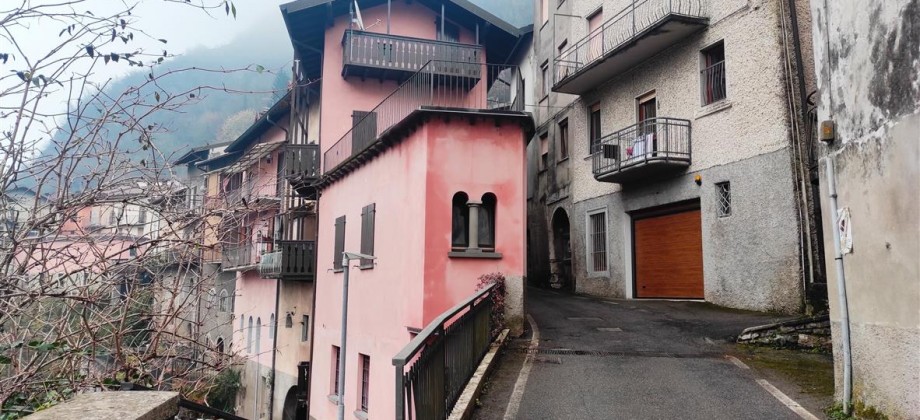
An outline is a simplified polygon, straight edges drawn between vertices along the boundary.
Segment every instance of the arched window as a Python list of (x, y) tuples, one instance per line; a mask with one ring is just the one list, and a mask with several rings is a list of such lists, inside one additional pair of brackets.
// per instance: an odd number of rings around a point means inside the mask
[(275, 337), (275, 328), (276, 322), (274, 313), (270, 315), (269, 332), (269, 338), (272, 339)]
[(193, 333), (193, 328), (191, 323), (187, 323), (186, 325), (187, 335), (190, 339), (192, 337)]
[(485, 193), (482, 197), (482, 204), (479, 211), (478, 220), (478, 231), (479, 247), (488, 250), (495, 250), (495, 219), (497, 200), (496, 196), (492, 193)]
[(224, 353), (225, 347), (224, 341), (223, 337), (218, 337), (216, 344), (216, 351), (219, 353)]
[(253, 318), (250, 316), (248, 320), (247, 339), (247, 352), (252, 353), (253, 347), (252, 349), (253, 337)]
[(257, 320), (256, 328), (255, 333), (255, 353), (258, 354), (260, 353), (261, 333), (261, 328), (262, 326), (261, 319), (260, 316)]
[(230, 312), (230, 299), (228, 291), (225, 289), (221, 289), (219, 296), (219, 312)]
[(215, 301), (217, 297), (217, 294), (216, 289), (212, 288), (208, 290), (207, 301), (207, 307), (210, 308), (214, 307)]
[(288, 313), (286, 316), (285, 323), (285, 327), (288, 328), (292, 328), (293, 324), (293, 318), (291, 313)]
[(469, 244), (468, 232), (469, 230), (469, 211), (468, 204), (469, 198), (467, 194), (463, 192), (458, 192), (453, 196), (452, 203), (452, 248), (467, 248)]

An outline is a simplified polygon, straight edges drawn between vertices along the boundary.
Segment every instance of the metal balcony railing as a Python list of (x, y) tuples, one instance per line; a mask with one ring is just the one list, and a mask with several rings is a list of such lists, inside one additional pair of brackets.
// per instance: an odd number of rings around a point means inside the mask
[(262, 276), (268, 278), (281, 278), (295, 280), (314, 281), (316, 271), (316, 241), (277, 241), (277, 247), (275, 252), (263, 254), (260, 261), (259, 270)]
[(253, 247), (251, 243), (244, 243), (246, 244), (226, 245), (222, 246), (222, 254), (223, 264), (222, 269), (226, 270), (256, 265), (257, 259), (253, 251)]
[(664, 170), (668, 168), (689, 166), (691, 162), (691, 123), (687, 120), (668, 118), (652, 118), (602, 137), (593, 145), (592, 162), (593, 172), (597, 180), (618, 182), (647, 175), (654, 175), (656, 169)]
[(423, 109), (458, 109), (479, 111), (492, 110), (523, 111), (524, 107), (521, 77), (517, 66), (439, 61), (430, 61), (369, 112), (365, 113), (341, 139), (323, 153), (323, 173), (328, 173), (353, 156), (358, 154), (378, 141), (390, 129), (404, 120), (416, 111)]
[(726, 88), (725, 65), (725, 61), (720, 61), (702, 70), (700, 79), (701, 87), (701, 101), (703, 105), (708, 105), (726, 98)]
[(402, 80), (421, 69), (431, 60), (440, 60), (457, 64), (436, 68), (440, 74), (454, 76), (458, 75), (472, 76), (466, 73), (463, 64), (480, 63), (484, 55), (482, 46), (361, 31), (347, 29), (343, 37), (343, 76), (355, 74), (364, 77), (378, 77), (386, 79)]
[(429, 324), (392, 359), (395, 367), (397, 396), (396, 407), (396, 419), (446, 419), (464, 388), (488, 350), (492, 340), (491, 329), (493, 295), (497, 290), (497, 285), (493, 284), (474, 294), (439, 316)]
[(634, 0), (631, 4), (617, 13), (575, 44), (560, 53), (554, 61), (554, 86), (570, 77), (574, 76), (583, 69), (621, 47), (629, 44), (645, 34), (647, 30), (660, 24), (665, 20), (672, 17), (688, 17), (692, 19), (705, 19), (705, 13), (700, 0)]

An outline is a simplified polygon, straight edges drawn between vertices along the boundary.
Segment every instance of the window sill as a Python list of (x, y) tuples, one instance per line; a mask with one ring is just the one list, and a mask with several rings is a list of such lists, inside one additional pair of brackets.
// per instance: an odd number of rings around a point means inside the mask
[(482, 259), (501, 259), (503, 254), (495, 252), (473, 251), (451, 251), (447, 254), (449, 258), (459, 258)]
[(344, 268), (335, 268), (331, 270), (333, 271), (331, 272), (336, 273), (343, 273), (345, 271)]
[(721, 100), (713, 103), (702, 107), (695, 113), (694, 119), (698, 119), (720, 112), (728, 109), (732, 107), (732, 102), (726, 98)]
[(357, 410), (355, 411), (354, 412), (354, 416), (359, 419), (362, 420), (367, 420), (368, 418), (368, 413), (365, 411)]
[(331, 402), (337, 405), (338, 405), (339, 401), (338, 395), (334, 394), (329, 394), (331, 395), (327, 395), (327, 399)]
[(357, 267), (361, 270), (367, 270), (372, 269), (374, 268), (374, 264), (371, 264), (367, 265), (360, 265)]
[(568, 161), (569, 159), (569, 157), (565, 157), (557, 161), (557, 164), (561, 164)]

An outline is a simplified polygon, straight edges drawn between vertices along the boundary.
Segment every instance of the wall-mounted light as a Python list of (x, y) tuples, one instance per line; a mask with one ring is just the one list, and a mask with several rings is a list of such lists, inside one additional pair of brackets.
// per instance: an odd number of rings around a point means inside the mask
[(701, 175), (695, 175), (694, 180), (694, 181), (699, 187), (702, 183), (702, 179)]

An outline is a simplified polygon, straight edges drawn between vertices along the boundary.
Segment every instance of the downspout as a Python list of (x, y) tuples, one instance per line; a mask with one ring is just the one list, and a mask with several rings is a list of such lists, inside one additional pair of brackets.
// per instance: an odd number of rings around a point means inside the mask
[(834, 220), (833, 233), (835, 266), (837, 275), (837, 284), (840, 314), (842, 347), (844, 367), (843, 372), (843, 412), (849, 415), (852, 396), (852, 362), (850, 340), (850, 329), (845, 274), (840, 239), (840, 231), (838, 227), (838, 208), (836, 184), (835, 164), (833, 157), (828, 156), (826, 160), (827, 168), (827, 178), (830, 207), (830, 220)]
[(279, 316), (279, 307), (281, 283), (282, 279), (280, 278), (276, 280), (276, 290), (274, 314), (275, 321), (273, 326), (270, 319), (270, 328), (274, 330), (270, 332), (273, 334), (272, 352), (271, 371), (272, 375), (270, 385), (269, 414), (269, 420), (273, 419), (273, 414), (275, 395), (276, 367), (278, 334), (277, 327)]

